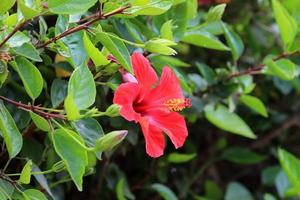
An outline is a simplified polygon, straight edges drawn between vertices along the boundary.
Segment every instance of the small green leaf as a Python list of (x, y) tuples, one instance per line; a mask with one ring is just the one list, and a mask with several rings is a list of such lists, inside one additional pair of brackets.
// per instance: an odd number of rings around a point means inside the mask
[(220, 104), (218, 104), (215, 109), (213, 105), (209, 105), (205, 107), (205, 115), (208, 120), (209, 121), (216, 126), (226, 131), (243, 136), (248, 138), (255, 139), (256, 137), (248, 125), (236, 114), (231, 112), (224, 106)]
[(265, 117), (268, 117), (268, 114), (266, 109), (265, 106), (261, 100), (253, 96), (247, 95), (241, 95), (240, 97), (240, 101), (250, 108), (254, 111)]
[(30, 159), (25, 165), (23, 168), (19, 179), (18, 182), (25, 184), (29, 184), (31, 179), (32, 162)]
[(55, 109), (57, 107), (63, 102), (67, 95), (67, 91), (68, 83), (66, 80), (56, 79), (53, 80), (51, 87), (51, 99), (52, 105)]
[(29, 43), (25, 43), (21, 46), (13, 48), (14, 53), (21, 56), (25, 56), (25, 57), (34, 61), (41, 62), (42, 62), (42, 60), (40, 56), (39, 57), (39, 53), (34, 46), (33, 46)]
[(51, 133), (55, 149), (55, 150), (64, 162), (70, 175), (72, 179), (76, 185), (79, 191), (82, 191), (82, 188), (83, 176), (85, 172), (85, 167), (87, 166), (88, 162), (88, 157), (86, 148), (83, 147), (83, 142), (79, 135), (71, 130), (65, 129), (60, 128)]
[(249, 191), (246, 187), (241, 184), (237, 182), (232, 182), (228, 185), (225, 196), (225, 200), (252, 200), (254, 199)]
[(145, 46), (145, 50), (150, 51), (148, 52), (156, 53), (164, 55), (175, 55), (176, 53), (176, 51), (170, 47), (168, 46), (172, 46), (176, 45), (176, 43), (172, 41), (165, 39), (152, 39), (147, 42), (146, 42)]
[(156, 183), (151, 185), (151, 189), (152, 189), (159, 193), (161, 197), (165, 200), (175, 200), (179, 199), (177, 197), (171, 189), (164, 185), (162, 184)]
[(116, 189), (117, 199), (120, 200), (125, 200), (130, 199), (134, 200), (135, 198), (134, 196), (129, 189), (127, 182), (125, 178), (126, 177), (124, 177), (120, 179), (117, 184)]
[(225, 45), (217, 38), (213, 35), (208, 32), (204, 31), (197, 30), (195, 31), (188, 31), (182, 39), (183, 43), (184, 42), (195, 45), (201, 47), (209, 48), (210, 49), (214, 49), (222, 51), (229, 51), (230, 49)]
[(296, 36), (297, 32), (297, 24), (295, 20), (287, 11), (278, 0), (272, 0), (272, 5), (276, 21), (279, 27), (281, 36), (285, 48), (287, 51), (292, 44)]
[(291, 80), (295, 78), (299, 73), (298, 67), (291, 61), (287, 59), (281, 59), (275, 62), (270, 58), (266, 58), (264, 61), (265, 65), (266, 63), (267, 68), (265, 71), (265, 73), (276, 76), (284, 80)]
[(30, 112), (30, 115), (34, 123), (37, 127), (43, 131), (48, 132), (51, 130), (50, 127), (50, 126), (47, 120), (37, 114), (33, 112)]
[[(292, 183), (294, 189), (295, 188), (300, 188), (300, 160), (290, 153), (283, 149), (278, 149), (278, 155), (280, 162), (281, 165), (290, 182)], [(300, 195), (300, 191), (298, 189), (298, 195)]]
[(23, 45), (24, 43), (28, 43), (30, 41), (30, 37), (29, 37), (22, 32), (21, 31), (17, 31), (7, 42), (7, 44), (11, 47), (17, 47)]
[(218, 5), (214, 7), (210, 8), (210, 9), (207, 14), (206, 19), (207, 22), (212, 22), (221, 20), (225, 10), (226, 6), (226, 4), (221, 4), (219, 5)]
[(0, 8), (0, 15), (2, 15), (10, 9), (15, 4), (16, 0), (2, 0)]
[(92, 105), (95, 101), (96, 95), (96, 88), (92, 73), (90, 71), (86, 64), (75, 69), (72, 74), (69, 81), (68, 88), (68, 96), (71, 95), (73, 96), (76, 107), (77, 106), (78, 110), (82, 110), (87, 108)]
[(40, 94), (42, 92), (43, 86), (43, 78), (39, 70), (29, 61), (26, 58), (22, 57), (17, 57), (16, 56), (15, 61), (11, 62), (11, 64), (13, 67), (15, 71), (17, 71), (24, 85), (25, 89), (27, 93), (33, 100), (37, 98)]
[(240, 37), (230, 28), (224, 23), (222, 25), (224, 34), (228, 45), (229, 45), (234, 60), (237, 61), (242, 54), (244, 50), (244, 45)]
[(133, 2), (132, 7), (128, 9), (126, 13), (134, 15), (160, 15), (164, 13), (171, 8), (172, 4), (172, 1), (164, 0), (137, 0)]
[(238, 164), (254, 164), (259, 163), (265, 160), (266, 158), (265, 156), (261, 155), (247, 149), (239, 147), (232, 147), (227, 149), (223, 152), (222, 157), (227, 160)]
[(18, 0), (18, 7), (20, 10), (23, 16), (26, 20), (29, 19), (31, 19), (35, 17), (40, 13), (42, 9), (41, 2), (40, 0), (29, 0), (31, 1), (25, 0)]
[(10, 159), (11, 158), (15, 157), (20, 151), (22, 147), (23, 142), (21, 133), (19, 131), (14, 121), (14, 120), (4, 105), (2, 101), (0, 101), (0, 133), (3, 138), (7, 148)]
[(6, 80), (8, 76), (9, 72), (7, 68), (7, 63), (3, 61), (0, 60), (0, 88), (2, 87), (3, 83), (5, 83)]
[(161, 27), (160, 31), (161, 37), (168, 40), (173, 41), (173, 34), (172, 27), (173, 29), (172, 20), (168, 20), (170, 21), (165, 22)]
[(73, 14), (82, 13), (86, 11), (91, 7), (98, 1), (96, 0), (83, 0), (85, 1), (79, 0), (48, 0), (48, 5), (51, 12), (58, 14)]
[(94, 45), (90, 40), (87, 34), (85, 33), (84, 32), (83, 40), (85, 49), (88, 55), (92, 60), (96, 67), (101, 66), (103, 66), (109, 64), (110, 62), (102, 53), (99, 49), (94, 46)]
[(69, 94), (66, 98), (64, 102), (64, 107), (67, 114), (67, 119), (71, 121), (80, 119), (81, 117), (78, 106), (76, 104), (74, 100), (74, 96), (73, 94)]
[(171, 153), (168, 157), (168, 161), (172, 163), (182, 163), (189, 162), (189, 161), (194, 159), (197, 155), (196, 153), (190, 154), (175, 153)]
[(127, 71), (132, 72), (130, 55), (127, 48), (122, 40), (120, 39), (116, 36), (113, 37), (108, 34), (104, 32), (100, 32), (96, 35), (97, 41), (100, 41), (111, 53), (117, 60)]
[(101, 126), (97, 120), (93, 118), (83, 118), (85, 119), (81, 119), (73, 123), (74, 126), (76, 130), (83, 138), (87, 146), (91, 147), (95, 146), (96, 140), (103, 136), (104, 134), (104, 133)]
[(46, 196), (40, 191), (35, 189), (28, 189), (23, 192), (31, 199), (29, 200), (47, 200)]

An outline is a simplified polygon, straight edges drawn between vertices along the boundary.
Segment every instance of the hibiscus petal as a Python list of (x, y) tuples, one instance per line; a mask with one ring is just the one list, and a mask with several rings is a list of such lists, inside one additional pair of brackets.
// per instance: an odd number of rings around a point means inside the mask
[(141, 117), (139, 113), (135, 112), (133, 105), (134, 101), (137, 101), (138, 97), (139, 99), (141, 94), (141, 89), (139, 85), (135, 83), (124, 83), (119, 86), (114, 95), (113, 103), (114, 103), (121, 106), (120, 112), (121, 116), (122, 116), (129, 121), (133, 121), (138, 122), (140, 118)]
[(154, 70), (151, 66), (148, 60), (141, 54), (137, 52), (134, 52), (131, 57), (131, 60), (135, 75), (140, 85), (141, 83), (145, 88), (149, 88), (150, 89), (153, 85), (157, 83), (158, 79), (156, 72)]
[(148, 120), (144, 118), (141, 118), (140, 123), (142, 129), (146, 144), (146, 151), (149, 156), (156, 158), (162, 155), (163, 155), (164, 150), (165, 146), (165, 140), (161, 130), (156, 127), (149, 124)]
[(185, 121), (183, 117), (179, 113), (173, 112), (168, 113), (157, 110), (154, 110), (147, 114), (148, 116), (149, 123), (163, 130), (168, 136), (171, 140), (175, 147), (176, 148), (177, 148), (181, 147), (184, 143), (188, 134), (188, 133)]
[(171, 68), (167, 67), (164, 67), (160, 81), (156, 88), (152, 90), (150, 94), (144, 99), (147, 99), (147, 102), (151, 102), (155, 104), (162, 104), (166, 102), (167, 100), (179, 98), (184, 98), (182, 92), (179, 82), (179, 81), (176, 75)]

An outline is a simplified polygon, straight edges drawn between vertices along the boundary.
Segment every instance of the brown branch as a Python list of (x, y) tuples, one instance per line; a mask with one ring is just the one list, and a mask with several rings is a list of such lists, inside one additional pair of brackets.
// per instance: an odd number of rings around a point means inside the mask
[(91, 18), (93, 19), (91, 20), (86, 22), (76, 27), (69, 28), (69, 29), (58, 35), (50, 39), (46, 42), (37, 46), (37, 48), (44, 48), (48, 46), (50, 44), (57, 41), (58, 40), (73, 33), (80, 31), (85, 29), (92, 24), (100, 20), (102, 20), (114, 15), (118, 14), (122, 14), (126, 9), (130, 7), (130, 5), (126, 5), (128, 6), (121, 7), (115, 10), (105, 14), (95, 14), (91, 16), (93, 17), (88, 17), (82, 20), (87, 20)]
[[(255, 66), (249, 68), (245, 70), (240, 72), (236, 72), (229, 75), (228, 79), (233, 79), (231, 78), (247, 75), (258, 74), (264, 69), (265, 65), (265, 64), (262, 63)], [(300, 54), (300, 50), (298, 50), (293, 52), (287, 53), (283, 53), (272, 59), (274, 62), (279, 60), (283, 58), (285, 58), (296, 55), (296, 54)]]
[(296, 113), (295, 115), (285, 121), (282, 125), (275, 129), (270, 132), (263, 137), (259, 139), (251, 145), (251, 148), (256, 149), (263, 148), (261, 147), (266, 147), (270, 142), (272, 140), (279, 136), (286, 130), (287, 130), (293, 126), (298, 124), (300, 119), (300, 113)]
[(0, 49), (11, 37), (25, 25), (30, 21), (32, 20), (30, 19), (31, 20), (26, 20), (20, 23), (16, 26), (14, 28), (12, 31), (12, 32), (9, 33), (0, 44)]
[(66, 119), (65, 115), (55, 113), (51, 113), (43, 111), (40, 107), (31, 105), (27, 105), (20, 102), (17, 102), (13, 100), (3, 96), (0, 96), (0, 100), (1, 99), (6, 102), (11, 104), (21, 109), (28, 110), (26, 111), (31, 111), (47, 119), (57, 118), (60, 119), (64, 120)]

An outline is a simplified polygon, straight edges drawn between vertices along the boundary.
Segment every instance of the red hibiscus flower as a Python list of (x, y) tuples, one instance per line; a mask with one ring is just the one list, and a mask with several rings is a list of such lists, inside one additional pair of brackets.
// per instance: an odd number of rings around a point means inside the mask
[(157, 74), (151, 66), (148, 60), (142, 55), (136, 52), (132, 55), (131, 60), (135, 75), (136, 77), (122, 70), (123, 79), (125, 82), (120, 85), (115, 93), (113, 101), (116, 104), (121, 106), (120, 113), (127, 121), (134, 121), (140, 124), (146, 143), (146, 153), (152, 157), (158, 157), (163, 155), (165, 144), (163, 132), (169, 137), (176, 148), (181, 147), (184, 143), (188, 133), (184, 118), (178, 113), (175, 111), (180, 111), (187, 107), (191, 106), (189, 99), (185, 99), (183, 95), (177, 78), (172, 69), (168, 67), (164, 67), (160, 80), (158, 80)]

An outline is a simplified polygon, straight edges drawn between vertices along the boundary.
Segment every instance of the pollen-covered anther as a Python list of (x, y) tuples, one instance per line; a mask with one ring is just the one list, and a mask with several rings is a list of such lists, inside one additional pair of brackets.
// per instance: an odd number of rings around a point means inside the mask
[(191, 101), (190, 99), (186, 98), (173, 98), (175, 99), (170, 99), (165, 102), (164, 105), (171, 111), (181, 111), (185, 108), (188, 108), (192, 106)]

